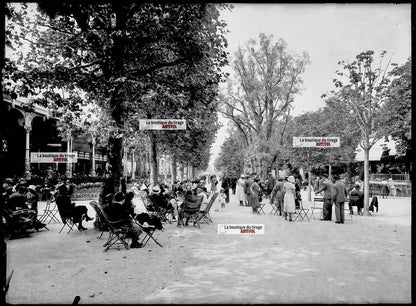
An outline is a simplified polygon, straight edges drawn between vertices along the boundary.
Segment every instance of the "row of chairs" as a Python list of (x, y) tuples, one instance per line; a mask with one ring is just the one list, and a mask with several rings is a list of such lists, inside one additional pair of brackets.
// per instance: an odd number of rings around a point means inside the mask
[[(220, 193), (216, 192), (209, 198), (209, 202), (207, 206), (204, 210), (200, 210), (202, 203), (202, 196), (199, 201), (193, 204), (193, 205), (183, 200), (182, 213), (178, 218), (178, 226), (183, 227), (184, 219), (188, 219), (188, 223), (190, 221), (200, 228), (200, 223), (204, 223), (208, 224), (212, 223), (212, 219), (210, 215), (210, 211), (212, 206), (219, 194)], [(160, 218), (162, 222), (167, 222), (171, 223), (171, 220), (169, 219), (170, 215), (166, 210), (160, 209), (155, 208), (146, 194), (142, 193), (140, 196), (146, 210), (149, 214), (153, 214)]]
[[(299, 205), (296, 205), (295, 210), (295, 214), (294, 221), (298, 220), (301, 221), (307, 220), (310, 221), (310, 219), (308, 215), (309, 211), (309, 208), (305, 208), (303, 205), (302, 201), (299, 201)], [(276, 215), (279, 213), (277, 204), (271, 203), (269, 204), (273, 207), (269, 214), (272, 215)], [(259, 203), (261, 204), (259, 208), (257, 210), (257, 214), (261, 215), (261, 214), (265, 215), (264, 208), (266, 205), (266, 203)]]
[[(102, 223), (108, 227), (108, 231), (109, 233), (107, 241), (103, 244), (104, 252), (108, 251), (112, 247), (118, 244), (122, 244), (126, 249), (129, 249), (129, 244), (126, 242), (129, 237), (129, 227), (126, 226), (125, 220), (110, 220), (108, 216), (100, 205), (95, 201), (90, 202), (91, 207), (95, 210), (96, 214)], [(161, 247), (163, 247), (153, 236), (156, 229), (154, 226), (150, 225), (145, 227), (134, 219), (130, 220), (134, 222), (142, 229), (145, 235), (141, 242), (144, 248), (145, 247), (151, 238), (155, 243)], [(100, 235), (97, 239), (102, 237), (104, 230), (103, 230)]]
[(202, 203), (202, 196), (199, 200), (195, 205), (191, 205), (185, 201), (182, 208), (183, 212), (182, 216), (178, 219), (178, 226), (182, 226), (180, 227), (183, 228), (184, 219), (188, 219), (196, 225), (200, 228), (200, 223), (202, 222), (208, 224), (213, 223), (210, 213), (211, 208), (217, 197), (219, 193), (217, 192), (212, 194), (206, 207), (204, 210), (200, 210)]

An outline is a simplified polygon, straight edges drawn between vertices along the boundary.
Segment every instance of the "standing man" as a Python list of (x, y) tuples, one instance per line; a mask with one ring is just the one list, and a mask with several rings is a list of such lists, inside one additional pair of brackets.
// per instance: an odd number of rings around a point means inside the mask
[(332, 204), (334, 200), (335, 193), (334, 188), (334, 184), (328, 178), (328, 174), (324, 173), (323, 176), (324, 180), (323, 183), (323, 187), (317, 191), (318, 194), (323, 191), (324, 192), (323, 199), (324, 199), (323, 206), (323, 218), (319, 220), (326, 221), (331, 221), (332, 219)]
[(271, 193), (274, 187), (275, 187), (276, 181), (273, 175), (273, 173), (271, 173), (270, 172), (269, 177), (267, 181), (266, 187), (267, 191), (267, 195), (268, 197)]
[(341, 181), (339, 176), (334, 176), (333, 178), (335, 194), (335, 213), (336, 219), (335, 223), (339, 224), (343, 224), (345, 219), (344, 214), (344, 204), (347, 199), (348, 194), (346, 190), (345, 184)]
[(277, 182), (274, 187), (270, 195), (270, 199), (271, 203), (275, 203), (273, 204), (277, 206), (277, 212), (278, 210), (280, 216), (282, 216), (283, 208), (283, 204), (284, 194), (283, 187), (284, 183), (283, 178), (278, 178)]

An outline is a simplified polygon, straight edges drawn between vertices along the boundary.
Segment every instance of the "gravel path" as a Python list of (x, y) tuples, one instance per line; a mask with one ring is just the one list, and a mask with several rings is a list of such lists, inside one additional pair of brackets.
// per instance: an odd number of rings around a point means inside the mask
[[(253, 215), (250, 208), (238, 206), (233, 197), (224, 211), (212, 211), (214, 223), (209, 225), (202, 224), (200, 229), (191, 226), (180, 229), (175, 224), (167, 224), (165, 231), (155, 233), (155, 237), (163, 244), (163, 249), (151, 241), (144, 249), (111, 249), (104, 254), (102, 246), (107, 234), (101, 240), (97, 239), (98, 233), (92, 229), (92, 223), (88, 223), (89, 231), (58, 234), (61, 224), (50, 224), (50, 230), (32, 234), (32, 237), (7, 241), (8, 247), (8, 271), (15, 269), (7, 299), (9, 303), (18, 304), (34, 303), (49, 304), (71, 303), (76, 295), (81, 297), (80, 304), (195, 303), (411, 303), (411, 198), (379, 199), (380, 212), (370, 217), (354, 216), (352, 221), (343, 225), (315, 220), (303, 222), (286, 222), (282, 217), (269, 215), (270, 205), (265, 206), (266, 215)], [(234, 235), (217, 234), (217, 224), (264, 224), (265, 235), (240, 234)], [(135, 198), (138, 211), (143, 210), (140, 201)]]

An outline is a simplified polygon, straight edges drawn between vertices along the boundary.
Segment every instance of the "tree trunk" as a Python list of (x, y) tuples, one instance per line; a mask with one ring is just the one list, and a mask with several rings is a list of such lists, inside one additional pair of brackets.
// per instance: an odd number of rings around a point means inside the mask
[(192, 180), (195, 180), (195, 167), (193, 166), (191, 166), (191, 176)]
[(149, 133), (150, 145), (150, 153), (149, 151), (150, 159), (150, 182), (153, 186), (154, 185), (158, 184), (158, 172), (157, 153), (157, 145), (155, 137), (152, 131)]
[(122, 138), (118, 138), (111, 136), (110, 135), (108, 144), (109, 146), (108, 155), (108, 159), (111, 166), (111, 172), (114, 179), (114, 185), (116, 190), (118, 190), (120, 185), (120, 180), (123, 174), (122, 157)]
[(369, 150), (370, 150), (367, 145), (364, 149), (364, 185), (363, 189), (364, 195), (364, 215), (367, 216), (369, 215)]
[(182, 182), (184, 179), (184, 166), (182, 162), (179, 164), (179, 173), (180, 181)]
[(172, 158), (172, 170), (171, 168), (172, 176), (172, 185), (177, 179), (177, 166), (176, 157), (173, 153)]
[(309, 202), (313, 201), (311, 199), (311, 188), (312, 190), (311, 181), (311, 176), (312, 168), (313, 167), (309, 166), (308, 179), (308, 200)]

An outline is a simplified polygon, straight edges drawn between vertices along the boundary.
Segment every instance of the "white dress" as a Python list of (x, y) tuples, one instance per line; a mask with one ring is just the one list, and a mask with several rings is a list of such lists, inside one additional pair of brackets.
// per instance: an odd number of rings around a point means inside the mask
[(283, 186), (284, 192), (285, 190), (284, 201), (284, 205), (283, 212), (292, 213), (296, 212), (295, 211), (295, 193), (296, 193), (294, 184), (289, 182), (285, 182)]
[(236, 196), (238, 203), (241, 201), (246, 202), (245, 184), (245, 180), (241, 178), (240, 177), (237, 181), (236, 186)]

